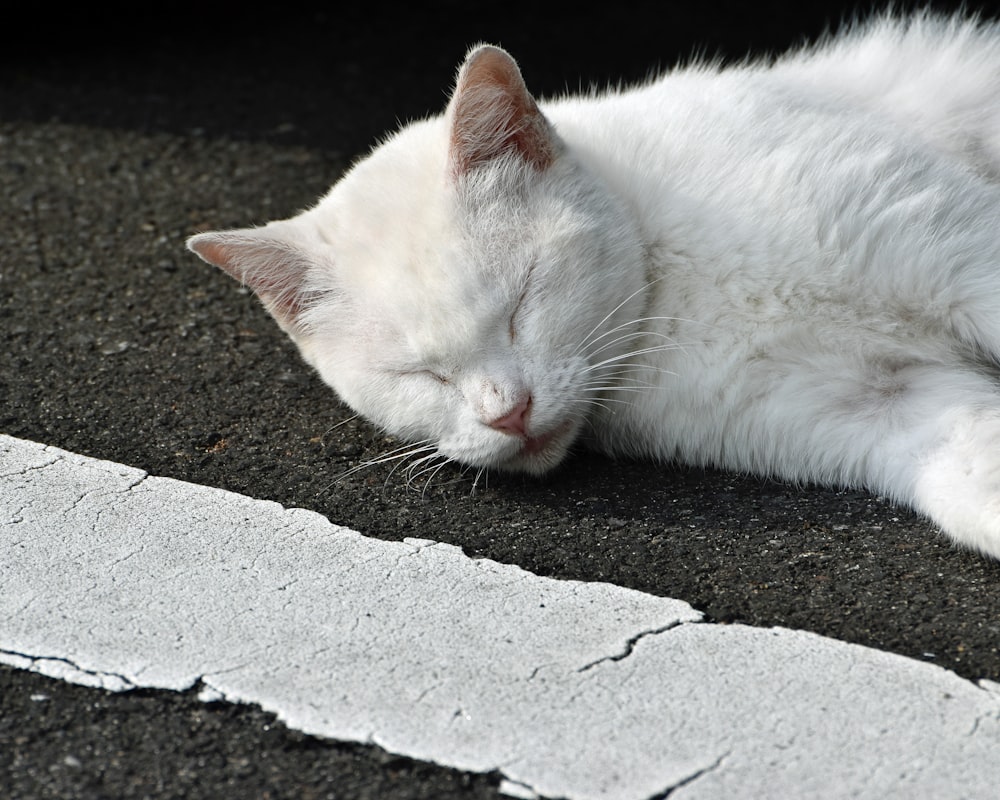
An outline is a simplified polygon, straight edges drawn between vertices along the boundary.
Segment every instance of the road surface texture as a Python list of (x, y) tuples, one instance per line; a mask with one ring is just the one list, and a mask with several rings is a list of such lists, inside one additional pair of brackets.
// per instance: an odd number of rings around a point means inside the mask
[[(285, 8), (285, 15), (234, 19), (181, 6), (145, 15), (123, 8), (52, 18), (33, 10), (18, 24), (18, 41), (0, 56), (0, 259), (0, 433), (169, 478), (308, 510), (393, 547), (409, 539), (447, 543), (471, 558), (519, 568), (541, 578), (604, 583), (657, 598), (676, 598), (700, 613), (701, 622), (680, 628), (787, 629), (868, 648), (948, 670), (965, 687), (1000, 679), (1000, 565), (954, 549), (926, 522), (878, 497), (647, 463), (616, 463), (582, 452), (545, 480), (491, 474), (473, 493), (471, 477), (452, 469), (412, 485), (389, 465), (344, 474), (396, 444), (349, 413), (305, 366), (252, 296), (184, 251), (184, 238), (198, 230), (251, 224), (294, 213), (314, 201), (351, 162), (399, 122), (441, 110), (457, 65), (470, 44), (490, 40), (512, 51), (537, 94), (636, 80), (701, 52), (734, 59), (800, 44), (852, 12), (847, 4), (708, 3), (665, 5), (655, 21), (621, 3), (610, 12), (574, 10), (567, 18), (536, 6), (439, 4), (421, 12), (374, 6), (350, 10)], [(456, 770), (376, 746), (308, 735), (279, 721), (263, 704), (225, 702), (198, 683), (182, 691), (142, 687), (122, 692), (81, 686), (7, 665), (0, 668), (0, 784), (14, 798), (114, 797), (476, 798), (514, 791), (499, 771)]]

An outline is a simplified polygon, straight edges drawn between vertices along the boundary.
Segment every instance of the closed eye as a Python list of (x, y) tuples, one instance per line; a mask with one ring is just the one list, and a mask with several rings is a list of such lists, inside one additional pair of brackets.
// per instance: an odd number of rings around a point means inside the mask
[(510, 316), (508, 330), (510, 341), (513, 342), (516, 337), (516, 319), (519, 311), (524, 302), (528, 292), (528, 288), (526, 286), (520, 296)]
[(413, 369), (411, 370), (396, 370), (395, 373), (400, 376), (409, 376), (428, 377), (433, 379), (442, 384), (450, 384), (449, 377), (429, 369)]
[(516, 323), (518, 315), (525, 301), (529, 291), (531, 275), (535, 267), (535, 263), (532, 263), (531, 267), (529, 267), (525, 285), (514, 307), (509, 319), (508, 330), (510, 341), (513, 342), (516, 337), (517, 327)]

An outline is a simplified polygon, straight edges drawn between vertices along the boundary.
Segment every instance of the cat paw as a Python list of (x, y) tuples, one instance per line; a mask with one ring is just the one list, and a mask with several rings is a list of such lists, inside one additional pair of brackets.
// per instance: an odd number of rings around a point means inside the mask
[(969, 419), (954, 428), (951, 437), (921, 461), (915, 484), (915, 507), (927, 515), (958, 545), (1000, 560), (1000, 420)]

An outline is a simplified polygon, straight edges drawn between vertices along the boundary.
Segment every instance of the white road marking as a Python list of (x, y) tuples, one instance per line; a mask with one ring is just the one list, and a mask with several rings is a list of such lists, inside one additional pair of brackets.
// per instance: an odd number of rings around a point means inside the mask
[(0, 435), (0, 661), (76, 682), (119, 690), (142, 686), (179, 690), (201, 684), (202, 697), (259, 704), (293, 727), (318, 736), (377, 744), (389, 751), (470, 771), (500, 770), (510, 795), (642, 800), (674, 789), (670, 798), (768, 797), (995, 797), (1000, 776), (1000, 693), (994, 683), (977, 685), (935, 666), (802, 632), (704, 624), (690, 605), (606, 584), (545, 579), (516, 567), (465, 557), (457, 548), (427, 541), (381, 542), (337, 526), (315, 513), (169, 479)]

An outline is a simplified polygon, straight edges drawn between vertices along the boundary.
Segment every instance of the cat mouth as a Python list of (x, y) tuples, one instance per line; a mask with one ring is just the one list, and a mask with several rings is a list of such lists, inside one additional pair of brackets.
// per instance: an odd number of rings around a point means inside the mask
[(566, 453), (573, 436), (575, 425), (570, 421), (566, 421), (548, 431), (537, 436), (530, 436), (524, 439), (521, 448), (506, 462), (505, 467), (536, 473), (541, 473), (557, 465)]
[(519, 455), (534, 455), (543, 452), (548, 445), (562, 432), (565, 432), (567, 423), (564, 424), (555, 429), (536, 437), (530, 437), (525, 439)]

